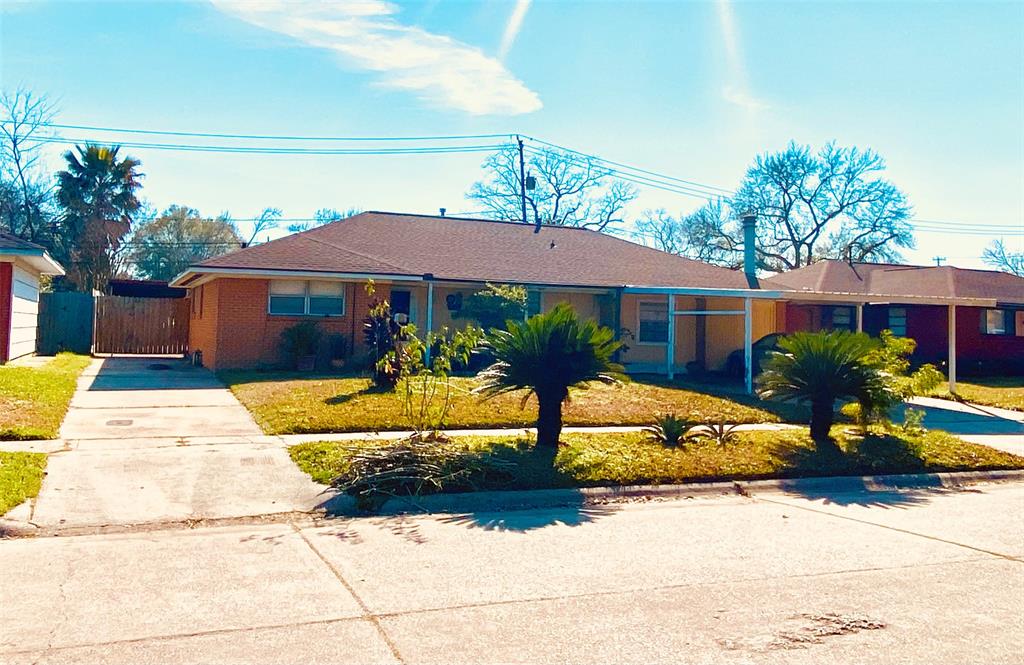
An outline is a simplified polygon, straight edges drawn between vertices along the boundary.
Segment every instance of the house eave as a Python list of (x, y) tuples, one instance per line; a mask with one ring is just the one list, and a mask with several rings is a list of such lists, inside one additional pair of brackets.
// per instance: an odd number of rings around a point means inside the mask
[(192, 267), (177, 276), (168, 285), (172, 287), (193, 288), (217, 278), (283, 278), (345, 280), (365, 280), (372, 279), (384, 281), (421, 282), (425, 276), (381, 273), (361, 273), (307, 270), (204, 267)]

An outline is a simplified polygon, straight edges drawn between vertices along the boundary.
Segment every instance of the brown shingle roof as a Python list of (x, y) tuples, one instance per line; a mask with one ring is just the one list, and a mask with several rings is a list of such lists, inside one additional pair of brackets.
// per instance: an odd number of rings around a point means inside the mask
[(29, 252), (41, 255), (45, 252), (45, 248), (39, 245), (21, 239), (8, 233), (0, 232), (0, 253), (6, 251)]
[(891, 264), (853, 263), (835, 260), (824, 260), (803, 268), (779, 274), (771, 278), (770, 282), (797, 291), (820, 293), (835, 293), (892, 296), (918, 296), (944, 298), (969, 298), (994, 299), (999, 302), (1024, 304), (1024, 279), (1004, 272), (958, 268), (950, 266), (912, 266)]
[(435, 279), (597, 287), (640, 286), (742, 289), (749, 288), (744, 273), (673, 255), (594, 231), (567, 227), (545, 226), (536, 234), (532, 225), (486, 220), (376, 212), (365, 212), (337, 222), (201, 262), (193, 267), (262, 270), (290, 270), (420, 276), (431, 273)]

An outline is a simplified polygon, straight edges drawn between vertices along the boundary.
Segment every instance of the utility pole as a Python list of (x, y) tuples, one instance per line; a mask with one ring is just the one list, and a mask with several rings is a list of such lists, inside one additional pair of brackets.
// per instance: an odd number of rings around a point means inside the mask
[(935, 262), (937, 267), (938, 266), (942, 266), (942, 262), (946, 260), (946, 257), (940, 256), (936, 256), (932, 258)]
[(526, 196), (525, 174), (524, 151), (524, 143), (520, 136), (517, 135), (517, 139), (519, 156), (520, 184), (522, 219), (523, 224), (527, 223)]

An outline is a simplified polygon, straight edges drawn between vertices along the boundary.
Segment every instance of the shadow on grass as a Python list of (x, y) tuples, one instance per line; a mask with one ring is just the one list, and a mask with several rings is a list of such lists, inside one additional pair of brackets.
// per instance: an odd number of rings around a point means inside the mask
[[(833, 442), (810, 447), (789, 445), (782, 446), (775, 452), (786, 462), (786, 474), (792, 479), (780, 481), (787, 492), (829, 505), (886, 508), (906, 508), (927, 504), (934, 495), (949, 493), (938, 478), (923, 475), (942, 470), (932, 467), (924, 460), (920, 444), (899, 437), (872, 433), (864, 437), (848, 437), (843, 448)], [(889, 480), (881, 490), (878, 484), (864, 478), (873, 475), (899, 475), (922, 474), (905, 482), (905, 488), (901, 488), (898, 480)]]
[(379, 386), (372, 383), (364, 388), (354, 392), (340, 394), (329, 397), (322, 400), (324, 404), (331, 405), (339, 405), (344, 404), (358, 397), (376, 394), (395, 394), (395, 388)]

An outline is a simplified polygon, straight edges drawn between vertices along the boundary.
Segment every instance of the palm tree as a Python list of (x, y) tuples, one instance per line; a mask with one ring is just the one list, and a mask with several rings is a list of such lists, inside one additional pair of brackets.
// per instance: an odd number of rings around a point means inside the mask
[(103, 289), (112, 275), (112, 255), (120, 246), (121, 240), (130, 232), (133, 214), (142, 206), (135, 193), (141, 186), (138, 160), (128, 157), (119, 160), (119, 146), (104, 146), (85, 144), (63, 154), (68, 167), (57, 174), (58, 186), (57, 199), (63, 210), (63, 227), (60, 236), (61, 257), (69, 267), (68, 278), (77, 288), (84, 290)]
[(865, 334), (846, 331), (825, 331), (813, 333), (799, 332), (780, 339), (778, 343), (780, 350), (771, 354), (763, 364), (763, 372), (758, 378), (758, 393), (762, 398), (809, 401), (811, 405), (810, 435), (815, 442), (827, 442), (833, 421), (835, 400), (846, 397), (859, 398), (878, 389), (882, 378), (877, 369), (869, 360), (868, 354), (877, 347), (877, 343)]
[(537, 447), (557, 450), (562, 424), (562, 406), (569, 394), (569, 388), (584, 385), (590, 381), (617, 382), (624, 377), (624, 368), (611, 359), (622, 344), (615, 340), (613, 331), (590, 320), (581, 321), (569, 304), (561, 303), (549, 312), (534, 316), (524, 322), (508, 321), (508, 330), (492, 329), (484, 343), (497, 361), (479, 375), (484, 383), (476, 390), (487, 397), (523, 389), (529, 391), (523, 401), (535, 394), (538, 404)]

